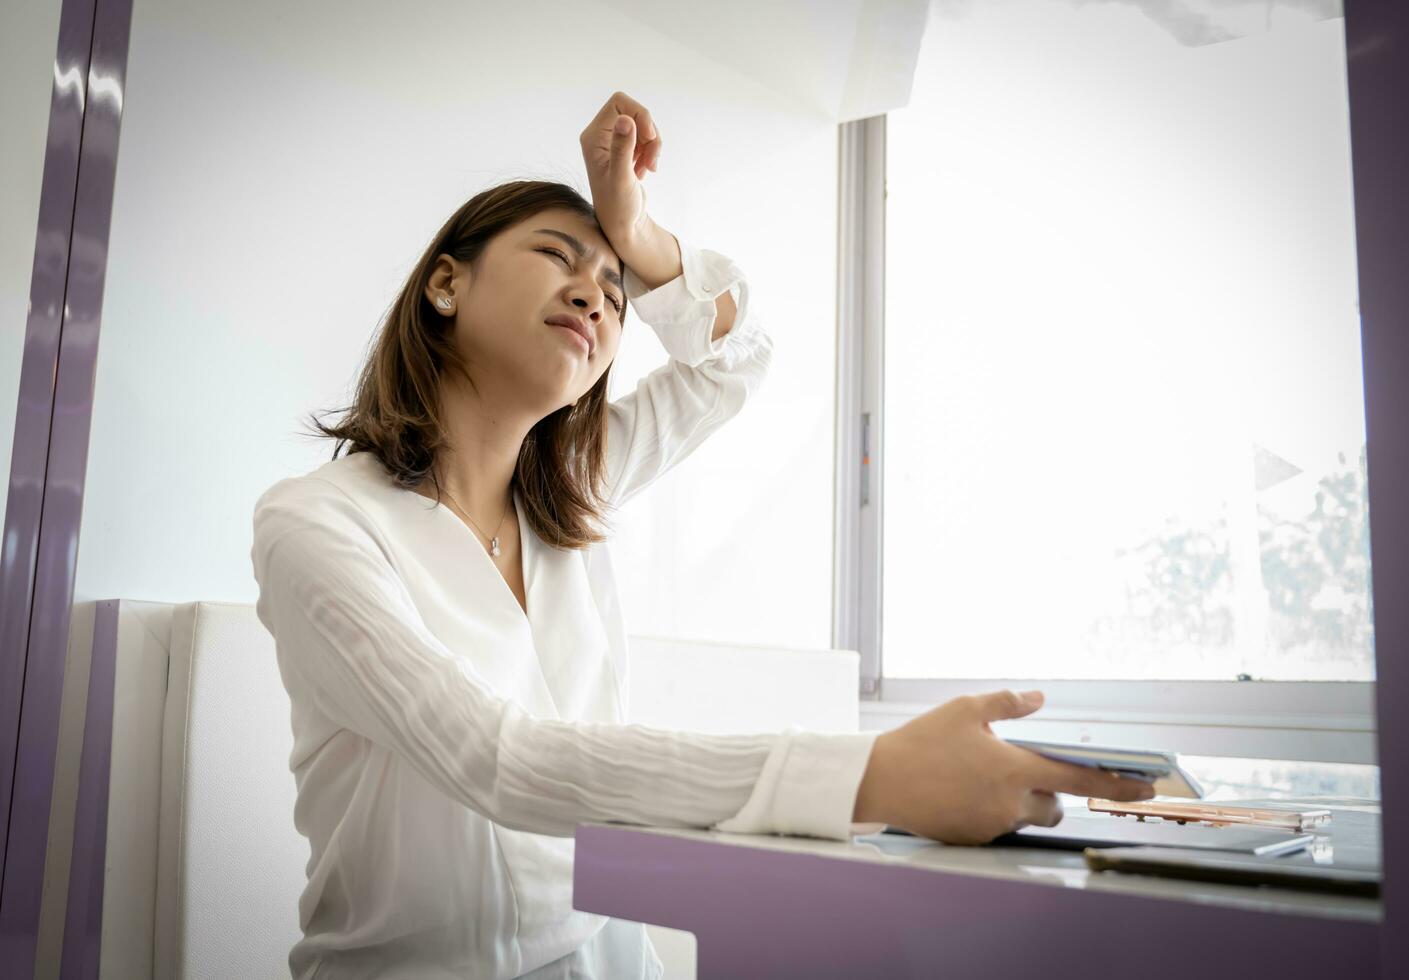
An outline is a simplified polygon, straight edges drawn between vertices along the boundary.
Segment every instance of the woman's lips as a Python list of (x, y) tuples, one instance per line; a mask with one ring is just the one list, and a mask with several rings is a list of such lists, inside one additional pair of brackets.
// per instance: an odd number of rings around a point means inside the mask
[(586, 347), (589, 357), (595, 350), (595, 341), (591, 335), (585, 323), (579, 318), (563, 314), (553, 316), (544, 321), (548, 324), (561, 327), (577, 335)]
[(580, 345), (584, 352), (590, 355), (591, 351), (588, 340), (579, 332), (575, 329), (561, 324), (551, 324), (566, 332), (576, 344)]

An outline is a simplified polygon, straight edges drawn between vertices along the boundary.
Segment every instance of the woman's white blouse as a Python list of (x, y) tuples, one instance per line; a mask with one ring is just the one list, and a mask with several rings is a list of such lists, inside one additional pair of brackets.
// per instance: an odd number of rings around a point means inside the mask
[[(527, 615), (478, 540), (449, 508), (396, 485), (373, 454), (356, 452), (269, 487), (256, 504), (252, 555), (260, 618), (275, 638), (281, 676), (291, 698), (297, 828), (311, 843), (299, 913), (304, 936), (289, 954), (294, 978), (458, 978), (583, 975), (611, 961), (611, 977), (654, 976), (659, 966), (639, 927), (572, 910), (572, 833), (579, 822), (600, 821), (845, 838), (875, 733), (712, 736), (626, 725), (627, 638), (606, 547), (560, 552), (536, 537), (519, 512)], [(608, 408), (608, 487), (614, 505), (627, 500), (685, 457), (738, 410), (766, 374), (772, 343), (749, 309), (749, 284), (729, 258), (681, 243), (684, 275), (650, 292), (628, 269), (625, 290), (639, 318), (655, 329), (671, 359)], [(731, 289), (739, 311), (731, 332), (712, 343), (716, 296)]]

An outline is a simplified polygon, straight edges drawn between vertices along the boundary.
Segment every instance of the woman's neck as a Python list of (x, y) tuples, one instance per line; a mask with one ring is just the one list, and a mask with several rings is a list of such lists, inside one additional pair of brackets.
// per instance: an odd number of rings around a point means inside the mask
[[(441, 405), (447, 440), (436, 462), (439, 479), (456, 504), (475, 521), (490, 530), (505, 512), (510, 500), (511, 484), (523, 442), (536, 420), (531, 412), (490, 408), (474, 391), (446, 389), (442, 390)], [(436, 491), (429, 480), (417, 491), (433, 499)]]

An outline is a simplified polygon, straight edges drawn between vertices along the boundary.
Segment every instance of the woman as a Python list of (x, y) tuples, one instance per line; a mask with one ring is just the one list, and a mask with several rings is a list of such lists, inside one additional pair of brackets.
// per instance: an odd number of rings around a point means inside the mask
[[(978, 842), (1025, 823), (1059, 820), (1056, 790), (1127, 799), (1148, 796), (1147, 788), (1042, 759), (995, 739), (986, 723), (1031, 712), (1041, 701), (1007, 692), (952, 702), (890, 733), (709, 736), (625, 726), (625, 634), (601, 526), (606, 511), (641, 491), (738, 411), (766, 373), (772, 344), (750, 311), (747, 280), (727, 257), (681, 244), (646, 215), (642, 180), (659, 162), (662, 139), (647, 109), (616, 92), (581, 135), (593, 203), (561, 185), (526, 181), (489, 189), (463, 205), (438, 233), (395, 302), (345, 418), (319, 431), (338, 440), (331, 463), (270, 487), (255, 507), (253, 557), (260, 617), (276, 639), (280, 670), (292, 702), (297, 829), (311, 840), (308, 884), (299, 905), (304, 937), (289, 955), (294, 977), (658, 977), (661, 968), (641, 926), (571, 909), (572, 830), (586, 820), (848, 837), (854, 821), (889, 823), (943, 840)], [(661, 339), (671, 359), (615, 404), (606, 402), (607, 373), (620, 341), (628, 300)]]

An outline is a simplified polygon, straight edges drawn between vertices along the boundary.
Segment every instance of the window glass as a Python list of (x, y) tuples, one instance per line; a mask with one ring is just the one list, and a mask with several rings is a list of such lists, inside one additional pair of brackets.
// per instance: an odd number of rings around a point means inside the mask
[(1373, 674), (1363, 410), (1343, 24), (1338, 3), (1272, 3), (1191, 5), (1177, 19), (1161, 4), (1018, 0), (933, 5), (910, 104), (887, 117), (884, 616), (884, 672), (890, 677), (1129, 678), (1370, 680)]
[(1197, 779), (1209, 800), (1331, 798), (1352, 805), (1380, 800), (1379, 769), (1373, 765), (1341, 764), (1278, 760), (1190, 756), (1181, 756), (1181, 765)]

